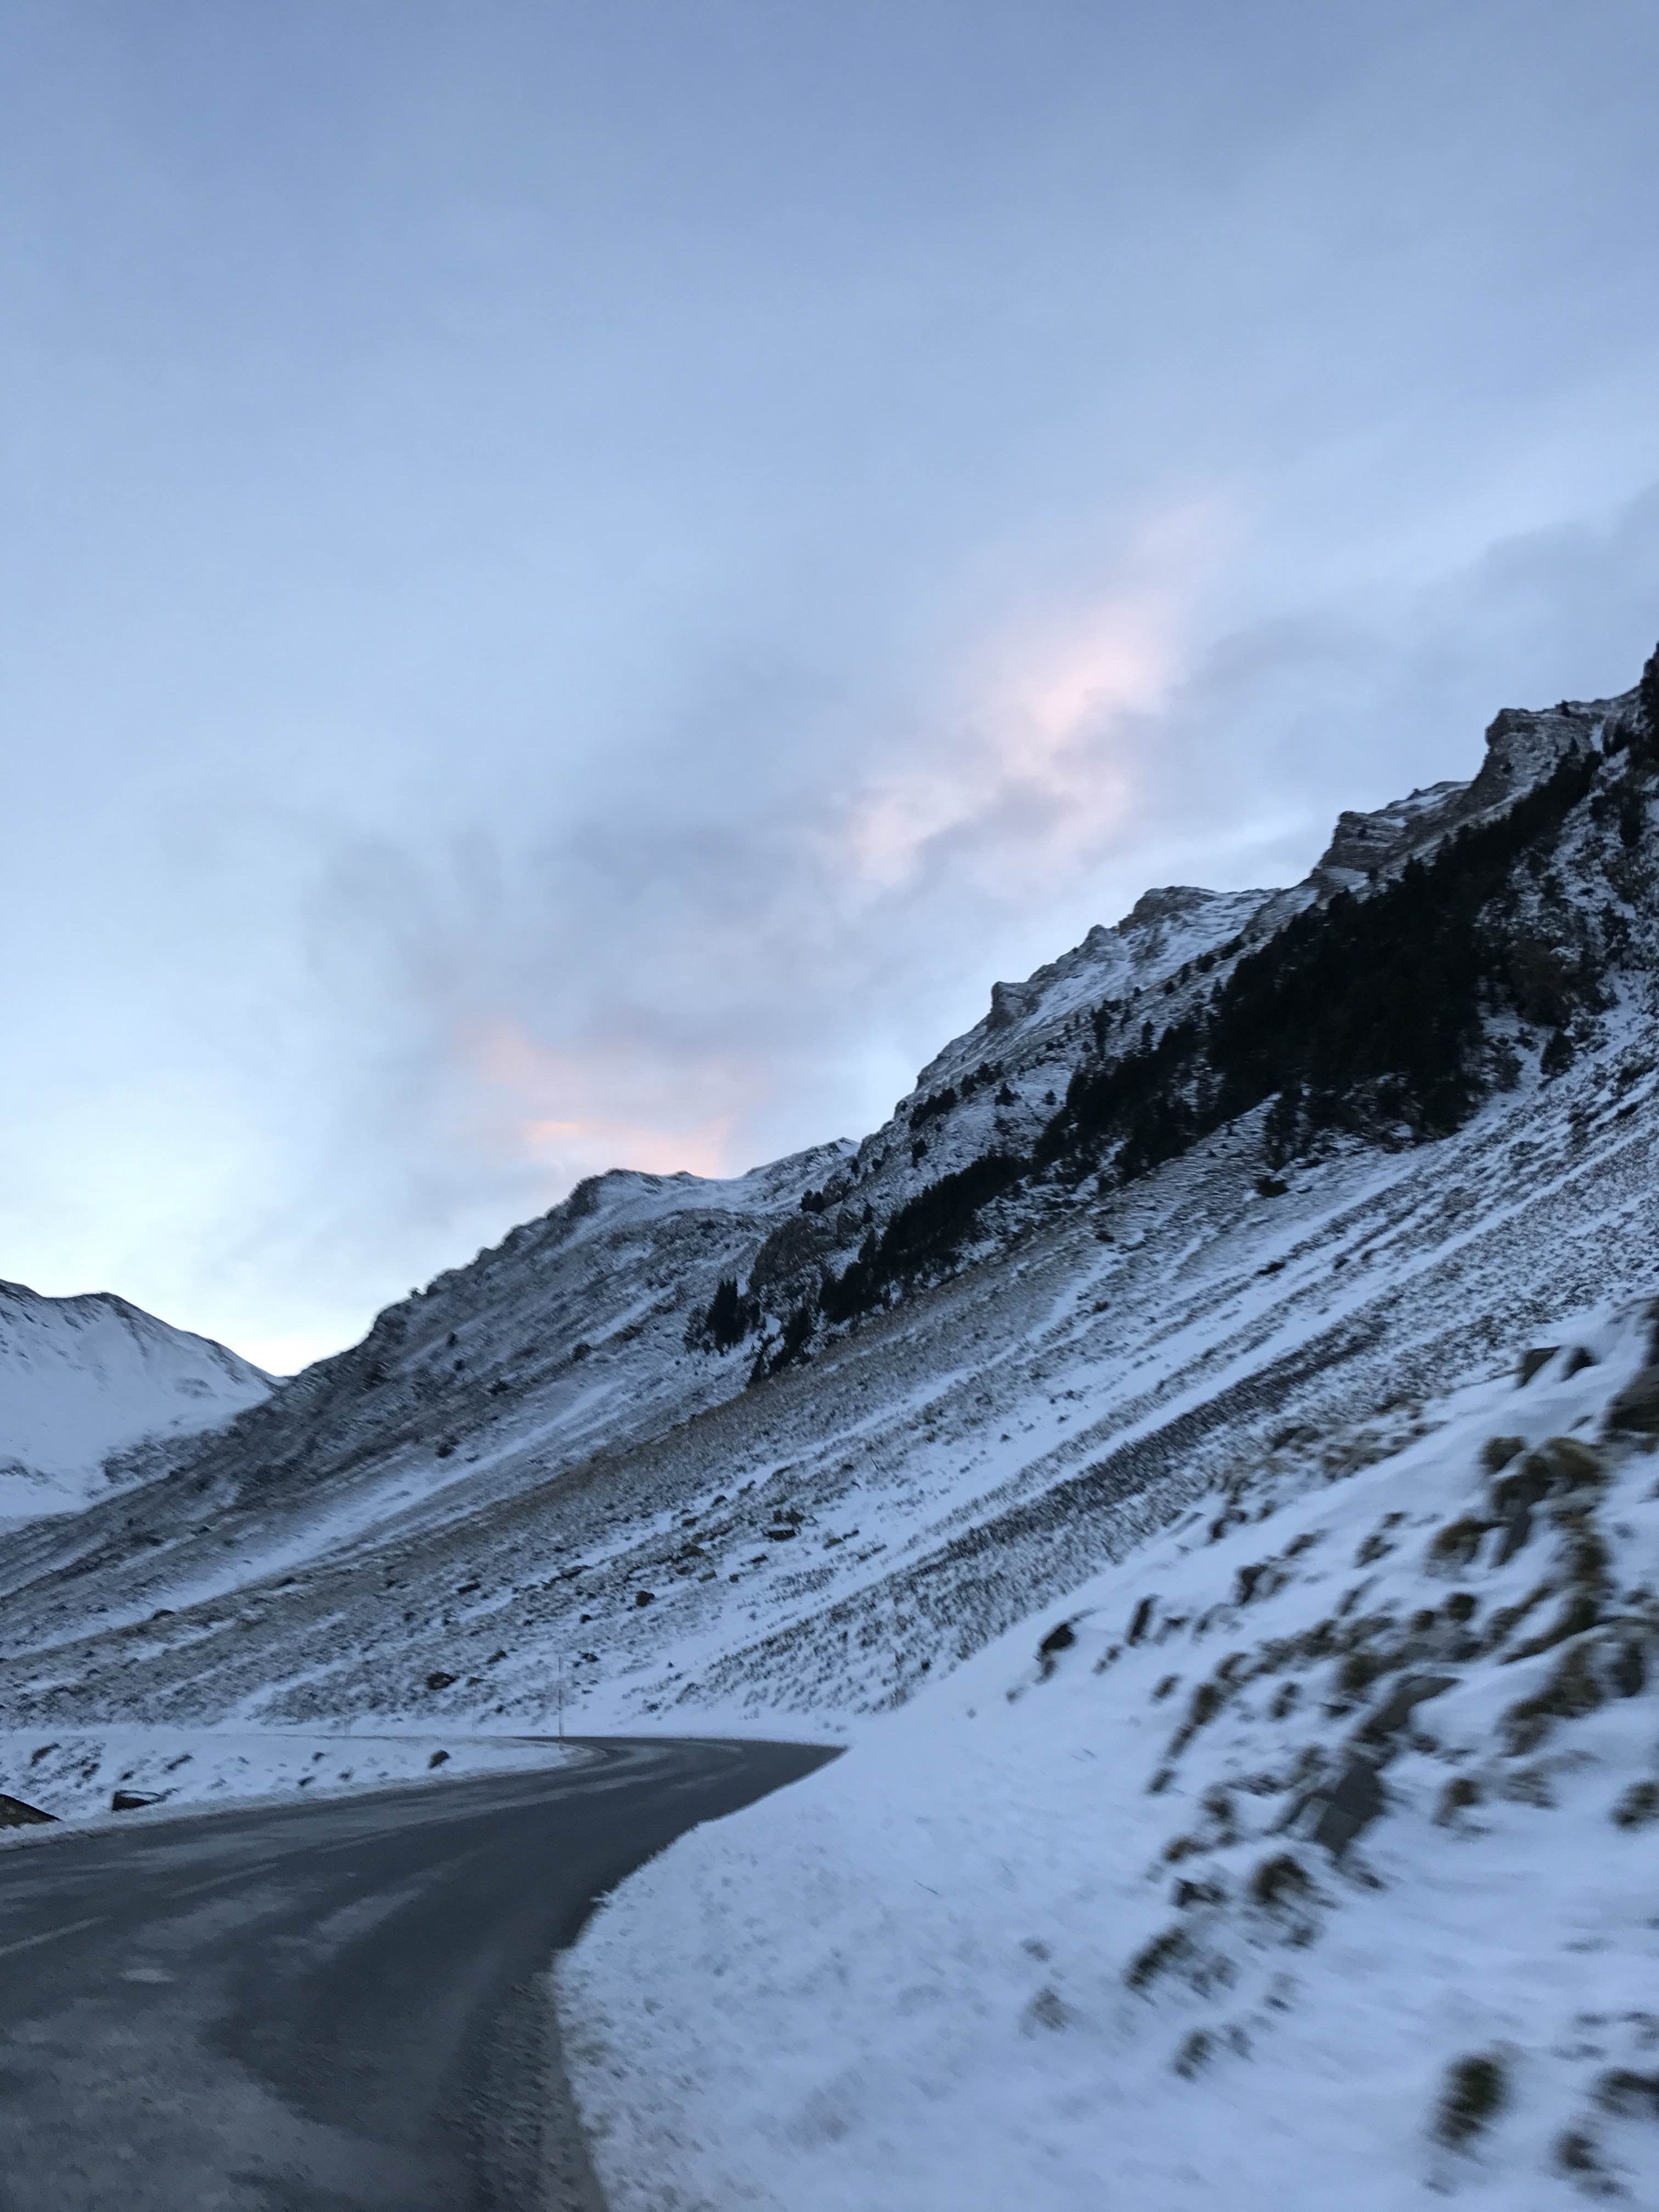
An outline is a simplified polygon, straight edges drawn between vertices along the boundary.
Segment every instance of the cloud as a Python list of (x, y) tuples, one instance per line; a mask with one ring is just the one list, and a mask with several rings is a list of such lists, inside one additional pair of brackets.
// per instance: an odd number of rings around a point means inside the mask
[(1044, 883), (1094, 864), (1102, 852), (1133, 831), (1140, 812), (1145, 732), (1155, 726), (1181, 678), (1205, 594), (1237, 532), (1221, 501), (1213, 499), (1172, 507), (1134, 530), (1107, 580), (1091, 592), (1071, 591), (1060, 605), (1024, 608), (992, 623), (989, 635), (974, 639), (955, 672), (942, 680), (904, 760), (882, 764), (856, 785), (827, 833), (853, 878), (879, 897), (943, 878), (969, 883), (994, 903), (1029, 897)]
[[(730, 1101), (755, 1081), (753, 1065), (737, 1055), (675, 1070), (660, 1054), (629, 1053), (588, 1036), (579, 1050), (538, 1044), (511, 1016), (497, 1016), (461, 1037), (459, 1048), (481, 1091), (480, 1136), (485, 1146), (500, 1146), (509, 1160), (532, 1163), (559, 1194), (586, 1176), (619, 1166), (654, 1173), (717, 1176), (730, 1171), (736, 1108)], [(696, 1099), (727, 1103), (699, 1115)]]

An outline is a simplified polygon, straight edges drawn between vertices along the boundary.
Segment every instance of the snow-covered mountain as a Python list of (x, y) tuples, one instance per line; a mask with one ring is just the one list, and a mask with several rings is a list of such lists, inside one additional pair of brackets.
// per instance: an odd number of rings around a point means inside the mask
[(1166, 889), (1021, 984), (998, 984), (985, 1018), (936, 1058), (880, 1130), (722, 1182), (613, 1173), (380, 1316), (362, 1344), (281, 1386), (156, 1481), (6, 1547), (0, 1692), (20, 1727), (381, 1717), (538, 1727), (550, 1715), (560, 1668), (578, 1723), (606, 1727), (857, 1714), (901, 1700), (1176, 1517), (1246, 1459), (1315, 1462), (1327, 1436), (1435, 1393), (1594, 1301), (1646, 1294), (1659, 1275), (1655, 1168), (1658, 674), (1626, 696), (1498, 717), (1479, 775), (1341, 822), (1329, 850), (1300, 886), (1228, 896)]
[(179, 1449), (270, 1394), (273, 1379), (220, 1344), (167, 1325), (117, 1297), (103, 1293), (60, 1298), (45, 1297), (20, 1285), (0, 1281), (0, 1521), (74, 1510), (157, 1473), (179, 1457)]

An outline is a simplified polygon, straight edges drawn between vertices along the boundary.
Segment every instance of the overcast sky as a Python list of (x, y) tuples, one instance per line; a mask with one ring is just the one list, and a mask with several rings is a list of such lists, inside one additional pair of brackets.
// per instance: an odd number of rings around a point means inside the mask
[(878, 1122), (940, 1043), (981, 1014), (993, 978), (1024, 975), (1158, 882), (1276, 883), (1306, 870), (1337, 811), (1474, 769), (1494, 710), (1626, 687), (1659, 635), (1659, 11), (1647, 0), (1331, 6), (1328, 0), (457, 0), (0, 1), (0, 847), (7, 944), (0, 969), (0, 1273), (53, 1293), (107, 1287), (284, 1370), (358, 1335), (375, 1310), (610, 1164), (717, 1173)]

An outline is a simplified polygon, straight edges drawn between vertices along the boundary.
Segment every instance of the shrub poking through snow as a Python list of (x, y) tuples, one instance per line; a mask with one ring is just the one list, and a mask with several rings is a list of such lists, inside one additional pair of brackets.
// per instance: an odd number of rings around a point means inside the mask
[(1507, 2104), (1510, 2092), (1505, 2060), (1495, 2053), (1466, 2055), (1454, 2061), (1448, 2068), (1434, 2118), (1434, 2133), (1438, 2140), (1454, 2148), (1466, 2148), (1491, 2125)]
[(1659, 2120), (1659, 2071), (1643, 2072), (1624, 2067), (1607, 2070), (1598, 2080), (1595, 2088), (1596, 2100), (1606, 2111), (1618, 2115)]
[(1495, 1608), (1487, 1620), (1483, 1640), (1483, 1650), (1489, 1653), (1499, 1651), (1518, 1626), (1540, 1604), (1554, 1594), (1555, 1584), (1545, 1580), (1535, 1585), (1525, 1597), (1513, 1604)]
[(1184, 1928), (1176, 1923), (1149, 1941), (1125, 1968), (1124, 1979), (1129, 1989), (1143, 1992), (1164, 1973), (1194, 1959), (1195, 1947)]
[(1607, 2177), (1594, 2138), (1584, 2129), (1574, 2128), (1564, 2131), (1557, 2139), (1554, 2153), (1555, 2162), (1560, 2171), (1591, 2193), (1601, 2195), (1622, 2194)]
[(1578, 1439), (1561, 1434), (1547, 1438), (1536, 1455), (1553, 1477), (1557, 1492), (1598, 1490), (1606, 1481), (1607, 1468), (1601, 1456)]
[(1170, 1759), (1177, 1757), (1194, 1735), (1212, 1722), (1225, 1703), (1231, 1692), (1231, 1686), (1223, 1680), (1212, 1679), (1200, 1682), (1194, 1690), (1187, 1717), (1171, 1740), (1168, 1754)]
[(1659, 1782), (1649, 1780), (1632, 1784), (1623, 1792), (1613, 1807), (1611, 1816), (1615, 1826), (1626, 1829), (1641, 1828), (1659, 1821)]
[(1023, 2016), (1023, 2024), (1028, 2033), (1040, 2027), (1054, 2033), (1063, 2029), (1072, 2019), (1071, 2012), (1059, 1995), (1052, 1987), (1045, 1987), (1030, 2000)]
[(1447, 1573), (1463, 1571), (1471, 1565), (1492, 1523), (1484, 1518), (1466, 1515), (1449, 1522), (1437, 1531), (1429, 1547), (1427, 1564), (1431, 1571)]
[(1288, 1903), (1304, 1901), (1311, 1891), (1311, 1881), (1301, 1862), (1291, 1853), (1280, 1852), (1261, 1861), (1251, 1873), (1246, 1891), (1251, 1903), (1263, 1911), (1273, 1911)]
[(1213, 2050), (1213, 2039), (1206, 2030), (1194, 2029), (1183, 2039), (1174, 2061), (1175, 2070), (1185, 2079), (1194, 2080), (1209, 2061)]
[(1480, 1781), (1472, 1775), (1455, 1776), (1448, 1781), (1440, 1793), (1434, 1816), (1437, 1825), (1453, 1826), (1459, 1816), (1480, 1803), (1484, 1796), (1484, 1790)]
[(1583, 1718), (1605, 1703), (1607, 1694), (1597, 1677), (1593, 1652), (1588, 1644), (1579, 1644), (1564, 1656), (1538, 1692), (1511, 1707), (1502, 1718), (1506, 1749), (1513, 1755), (1525, 1755), (1542, 1742), (1559, 1721)]

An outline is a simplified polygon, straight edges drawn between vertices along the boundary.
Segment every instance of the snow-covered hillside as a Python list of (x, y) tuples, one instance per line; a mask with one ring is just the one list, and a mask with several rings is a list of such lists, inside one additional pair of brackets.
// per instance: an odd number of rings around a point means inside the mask
[(0, 1522), (76, 1509), (161, 1470), (176, 1456), (179, 1443), (219, 1426), (270, 1393), (273, 1379), (222, 1346), (164, 1323), (112, 1294), (46, 1298), (17, 1284), (0, 1282)]
[(1557, 1344), (1481, 1370), (1446, 1397), (1251, 1455), (1161, 1534), (866, 1731), (847, 1756), (790, 1791), (690, 1836), (623, 1887), (560, 1970), (565, 2045), (613, 2212), (1072, 2211), (1077, 2206), (1396, 2212), (1434, 2191), (1523, 2212), (1563, 2212), (1585, 2195), (1659, 2203), (1659, 1382), (1653, 1308), (1581, 1317)]

